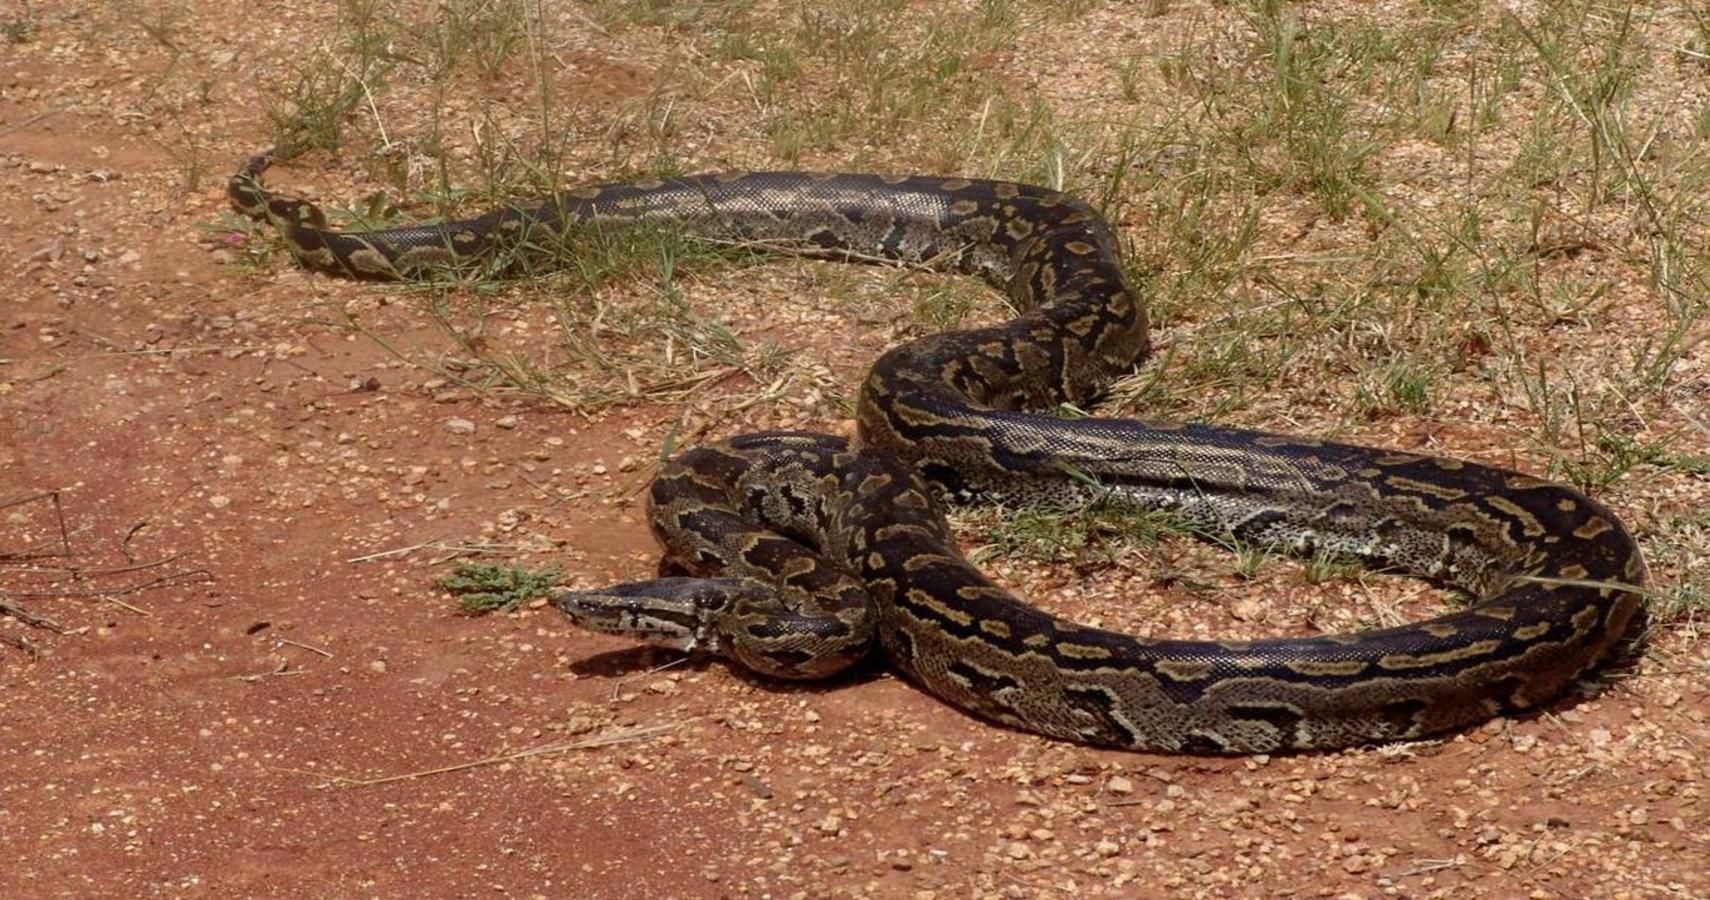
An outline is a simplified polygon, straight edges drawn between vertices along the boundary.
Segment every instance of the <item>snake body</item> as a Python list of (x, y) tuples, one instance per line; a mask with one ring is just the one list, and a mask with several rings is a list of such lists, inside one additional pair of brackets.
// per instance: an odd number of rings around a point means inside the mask
[[(879, 648), (893, 665), (937, 697), (985, 718), (1055, 738), (1140, 750), (1219, 753), (1333, 748), (1427, 736), (1548, 701), (1604, 657), (1641, 608), (1645, 564), (1628, 530), (1601, 504), (1566, 486), (1477, 463), (1199, 424), (1161, 425), (1126, 419), (1060, 418), (1038, 410), (1087, 401), (1149, 352), (1144, 305), (1125, 281), (1111, 228), (1083, 201), (1049, 189), (1001, 181), (784, 172), (710, 175), (585, 187), (462, 222), (357, 233), (334, 232), (313, 204), (272, 194), (260, 184), (268, 156), (255, 157), (229, 183), (234, 206), (277, 225), (307, 266), (361, 278), (414, 278), (435, 267), (478, 263), (523, 244), (546, 244), (587, 228), (660, 221), (713, 240), (755, 242), (805, 255), (857, 261), (880, 260), (975, 275), (1007, 293), (1020, 312), (1001, 324), (925, 337), (884, 352), (861, 385), (856, 440), (802, 432), (754, 433), (685, 452), (663, 466), (650, 491), (651, 522), (666, 549), (659, 579), (560, 594), (556, 603), (576, 624), (725, 656), (761, 673), (787, 678), (824, 678)], [(1416, 624), (1350, 634), (1248, 641), (1149, 639), (1080, 625), (1027, 606), (962, 557), (940, 509), (945, 498), (1074, 503), (1111, 500), (1173, 513), (1199, 532), (1254, 544), (1352, 555), (1467, 591), (1471, 606)]]

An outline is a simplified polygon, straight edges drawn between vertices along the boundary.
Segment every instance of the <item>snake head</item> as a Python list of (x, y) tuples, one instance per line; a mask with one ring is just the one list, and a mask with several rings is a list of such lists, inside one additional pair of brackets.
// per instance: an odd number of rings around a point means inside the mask
[(590, 631), (622, 635), (653, 644), (686, 651), (720, 654), (721, 645), (716, 624), (722, 615), (742, 601), (763, 596), (768, 589), (760, 583), (741, 578), (670, 577), (616, 585), (599, 589), (559, 592), (553, 602), (576, 625)]
[(874, 620), (866, 604), (846, 610), (806, 612), (787, 608), (776, 586), (755, 579), (735, 577), (666, 577), (596, 589), (559, 592), (553, 601), (575, 625), (591, 631), (621, 635), (660, 646), (723, 657), (759, 674), (792, 680), (824, 678), (839, 673), (866, 655), (873, 644)]

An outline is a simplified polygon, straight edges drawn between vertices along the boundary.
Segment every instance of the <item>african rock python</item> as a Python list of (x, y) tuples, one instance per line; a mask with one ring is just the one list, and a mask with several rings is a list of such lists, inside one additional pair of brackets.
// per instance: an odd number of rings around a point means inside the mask
[[(1547, 701), (1602, 658), (1640, 608), (1645, 568), (1633, 538), (1605, 507), (1566, 486), (1468, 462), (1204, 425), (1157, 425), (1122, 419), (1066, 419), (1035, 411), (1085, 401), (1148, 353), (1145, 308), (1124, 281), (1111, 229), (1085, 202), (1049, 189), (997, 181), (791, 173), (725, 174), (579, 188), (542, 203), (446, 224), (359, 233), (335, 233), (311, 204), (270, 194), (260, 184), (264, 154), (231, 179), (230, 196), (240, 211), (275, 223), (307, 266), (360, 278), (400, 279), (566, 238), (582, 228), (656, 220), (714, 240), (755, 242), (807, 255), (846, 260), (883, 260), (977, 275), (1007, 293), (1022, 313), (999, 325), (925, 337), (882, 354), (861, 388), (857, 442), (811, 433), (755, 433), (687, 452), (667, 464), (651, 488), (652, 524), (667, 548), (660, 579), (559, 595), (557, 603), (577, 624), (726, 656), (765, 674), (818, 679), (848, 666), (878, 644), (893, 665), (940, 698), (983, 717), (1056, 738), (1160, 752), (1244, 752), (1337, 747), (1425, 736)], [(1078, 503), (1104, 498), (1175, 513), (1197, 530), (1250, 543), (1354, 555), (1469, 591), (1476, 604), (1417, 625), (1322, 637), (1216, 642), (1148, 639), (1078, 625), (1031, 608), (983, 576), (960, 555), (938, 506), (942, 496)]]

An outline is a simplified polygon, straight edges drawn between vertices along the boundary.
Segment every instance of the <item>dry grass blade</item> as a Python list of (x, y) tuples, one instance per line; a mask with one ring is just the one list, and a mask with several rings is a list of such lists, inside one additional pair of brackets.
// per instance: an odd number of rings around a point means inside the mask
[(328, 780), (321, 787), (368, 787), (456, 772), (539, 756), (636, 742), (673, 731), (694, 720), (683, 720), (674, 722), (613, 729), (591, 737), (554, 743), (511, 753), (501, 754), (463, 763), (366, 779), (350, 778), (343, 776), (298, 770), (287, 770)]

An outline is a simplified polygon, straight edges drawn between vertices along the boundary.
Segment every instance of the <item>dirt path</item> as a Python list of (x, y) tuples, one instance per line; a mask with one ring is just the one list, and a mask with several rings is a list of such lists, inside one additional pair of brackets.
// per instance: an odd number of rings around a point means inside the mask
[[(751, 680), (720, 665), (656, 667), (672, 657), (567, 629), (551, 609), (468, 618), (431, 586), (452, 547), (482, 542), (563, 562), (581, 584), (646, 572), (654, 552), (636, 503), (649, 460), (681, 416), (672, 404), (636, 404), (587, 417), (457, 390), (322, 315), (349, 304), (392, 337), (430, 333), (422, 311), (392, 295), (278, 266), (250, 273), (224, 235), (199, 228), (225, 211), (220, 178), (266, 135), (243, 44), (294, 26), (270, 4), (265, 22), (233, 22), (239, 7), (193, 2), (174, 7), (193, 50), (174, 58), (127, 26), (105, 36), (99, 6), (49, 13), (30, 43), (0, 45), (0, 347), (0, 539), (0, 599), (58, 623), (63, 632), (0, 617), (0, 827), (6, 896), (522, 896), (555, 897), (1033, 896), (1710, 897), (1707, 646), (1675, 625), (1656, 635), (1662, 650), (1600, 695), (1419, 747), (1269, 759), (1187, 759), (1087, 750), (990, 727), (947, 709), (883, 671), (808, 689)], [(818, 334), (831, 381), (848, 384), (885, 335), (846, 325), (852, 339), (805, 318), (777, 326)], [(1017, 569), (1041, 591), (1085, 595), (1108, 576)], [(212, 99), (178, 109), (149, 91), (196, 71)], [(631, 95), (635, 74), (590, 50), (576, 70)], [(517, 759), (370, 784), (364, 782), (514, 755)]]

